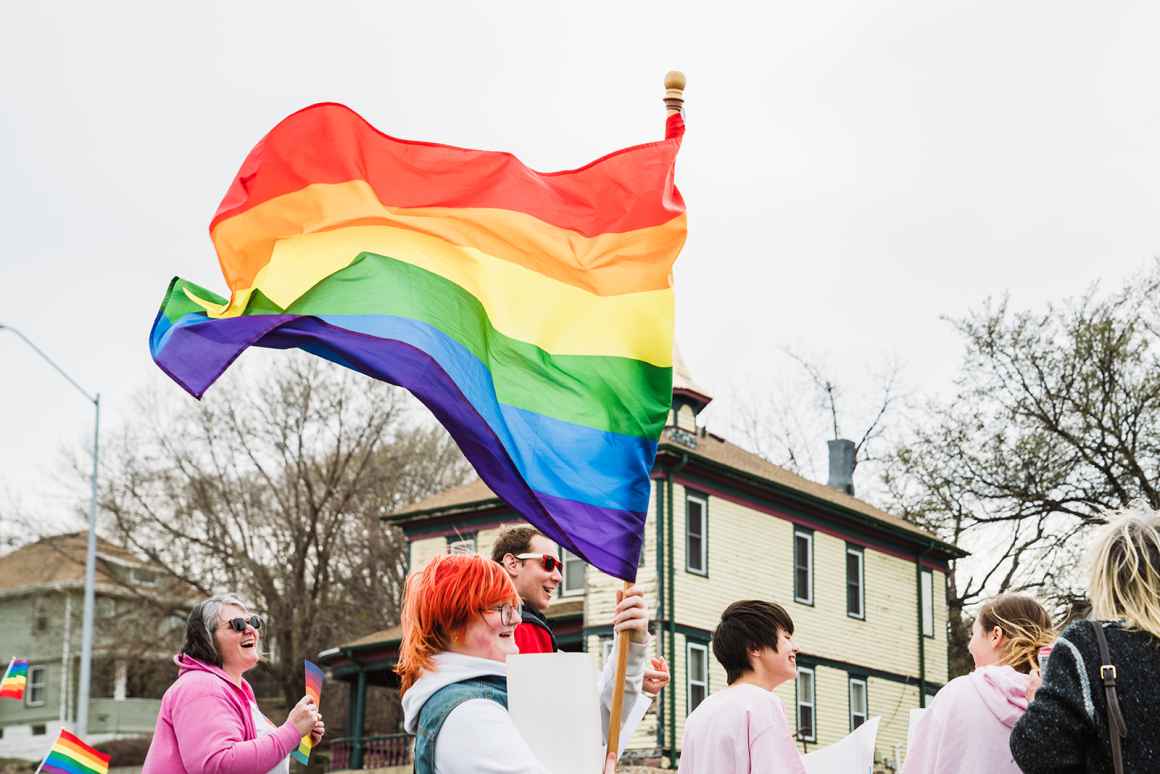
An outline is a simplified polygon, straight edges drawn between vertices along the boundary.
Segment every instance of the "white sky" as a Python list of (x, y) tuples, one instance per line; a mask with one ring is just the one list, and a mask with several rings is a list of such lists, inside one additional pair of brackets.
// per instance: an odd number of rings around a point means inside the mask
[[(690, 236), (677, 268), (678, 340), (696, 378), (721, 396), (709, 413), (711, 426), (731, 414), (728, 396), (773, 385), (787, 361), (776, 353), (785, 346), (824, 356), (851, 380), (889, 355), (901, 360), (912, 388), (944, 389), (959, 360), (958, 341), (938, 316), (961, 314), (987, 296), (1009, 291), (1021, 306), (1075, 294), (1097, 279), (1118, 283), (1160, 253), (1160, 103), (1154, 81), (1160, 69), (1160, 4), (1144, 3), (904, 1), (888, 3), (309, 3), (9, 3), (4, 6), (0, 70), (0, 322), (20, 328), (105, 402), (105, 427), (125, 421), (132, 393), (158, 376), (145, 339), (167, 283), (173, 274), (225, 291), (207, 231), (209, 219), (246, 152), (279, 118), (315, 100), (344, 101), (393, 136), (512, 151), (538, 170), (571, 168), (620, 147), (662, 136), (662, 74), (674, 66), (687, 72), (688, 129), (677, 176), (689, 208)], [(15, 337), (0, 332), (0, 506), (8, 496), (47, 520), (59, 520), (74, 501), (51, 476), (62, 446), (83, 443), (91, 431), (91, 407)]]

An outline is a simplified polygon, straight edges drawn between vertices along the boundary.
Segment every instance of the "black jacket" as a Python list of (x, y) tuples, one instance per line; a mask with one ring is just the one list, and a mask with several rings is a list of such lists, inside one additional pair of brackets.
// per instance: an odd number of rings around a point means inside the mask
[[(1068, 626), (1052, 650), (1036, 697), (1011, 732), (1010, 745), (1013, 757), (1026, 774), (1068, 774), (1113, 772), (1106, 699), (1099, 671), (1101, 661), (1092, 621), (1079, 621)], [(1102, 621), (1112, 660), (1117, 669), (1119, 700), (1129, 732), (1123, 743), (1124, 769), (1130, 773), (1160, 772), (1160, 639), (1139, 631), (1128, 631), (1120, 624)]]

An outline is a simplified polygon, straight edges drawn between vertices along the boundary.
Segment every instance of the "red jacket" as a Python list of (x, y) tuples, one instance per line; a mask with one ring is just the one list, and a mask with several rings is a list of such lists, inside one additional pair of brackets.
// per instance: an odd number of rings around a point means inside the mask
[(525, 607), (522, 614), (523, 620), (515, 629), (515, 640), (521, 654), (536, 653), (555, 653), (558, 649), (555, 638), (546, 620), (540, 615), (529, 607)]

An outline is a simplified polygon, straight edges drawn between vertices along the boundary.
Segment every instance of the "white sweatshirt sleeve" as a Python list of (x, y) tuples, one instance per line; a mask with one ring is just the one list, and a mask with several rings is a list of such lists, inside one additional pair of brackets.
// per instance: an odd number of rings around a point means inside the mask
[(517, 730), (507, 710), (497, 702), (486, 699), (471, 699), (459, 705), (447, 716), (436, 740), (435, 753), (435, 774), (548, 774)]
[[(642, 687), (644, 670), (648, 652), (649, 642), (641, 643), (631, 642), (625, 679), (625, 687), (620, 722), (621, 726), (620, 747), (622, 752), (651, 703), (652, 698), (643, 693)], [(604, 738), (607, 743), (613, 688), (615, 679), (617, 643), (606, 660), (599, 684)]]

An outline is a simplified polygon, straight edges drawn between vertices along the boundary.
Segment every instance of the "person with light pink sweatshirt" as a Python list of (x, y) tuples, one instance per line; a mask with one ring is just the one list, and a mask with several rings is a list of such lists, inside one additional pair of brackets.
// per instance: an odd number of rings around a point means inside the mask
[(916, 724), (901, 774), (1021, 774), (1008, 747), (1013, 726), (1027, 710), (1031, 673), (1038, 671), (1037, 658), (1039, 649), (1056, 639), (1048, 612), (1034, 599), (1025, 595), (1007, 594), (991, 599), (984, 604), (975, 620), (968, 648), (976, 667), (971, 673), (954, 679), (939, 691), (933, 703)]
[(194, 606), (187, 621), (185, 645), (175, 659), (180, 671), (176, 682), (165, 692), (142, 774), (289, 774), (289, 754), (298, 747), (301, 737), (309, 732), (317, 745), (326, 730), (316, 706), (307, 695), (298, 702), (282, 725), (275, 727), (258, 708), (252, 689), (242, 675), (259, 663), (261, 618), (249, 614), (245, 603), (234, 594), (216, 596)]
[(793, 621), (781, 605), (754, 600), (735, 602), (726, 608), (712, 638), (713, 654), (726, 670), (728, 687), (710, 696), (700, 703), (686, 719), (678, 774), (747, 774), (758, 772), (773, 774), (806, 774), (804, 757), (795, 744), (781, 702), (772, 692), (777, 686), (796, 676), (796, 658), (800, 649), (792, 642)]

